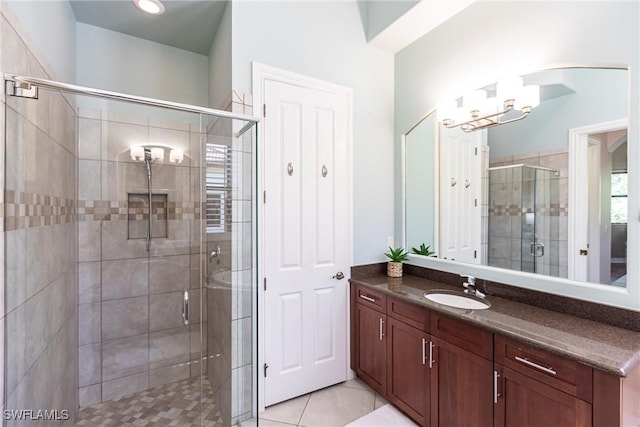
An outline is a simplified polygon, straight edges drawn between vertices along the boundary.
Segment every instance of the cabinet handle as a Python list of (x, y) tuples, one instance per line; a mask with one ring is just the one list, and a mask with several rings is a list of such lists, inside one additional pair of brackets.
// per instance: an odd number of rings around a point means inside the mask
[(363, 294), (360, 294), (360, 298), (361, 298), (367, 301), (374, 303), (376, 302), (375, 298), (373, 298)]
[(429, 366), (430, 370), (435, 362), (435, 361), (433, 357), (433, 350), (435, 346), (430, 340), (429, 345)]
[(426, 365), (426, 339), (424, 338), (422, 338), (422, 364), (425, 365)]
[(498, 397), (502, 396), (501, 395), (498, 391), (498, 380), (500, 376), (500, 374), (496, 371), (494, 369), (494, 404), (497, 404), (498, 402)]
[(379, 320), (379, 337), (380, 341), (382, 341), (384, 336), (384, 321), (381, 317)]
[(545, 367), (534, 362), (527, 360), (529, 359), (518, 357), (520, 356), (515, 356), (515, 360), (520, 362), (529, 366), (550, 374), (552, 375), (556, 375), (557, 373), (556, 371), (549, 367), (549, 368)]

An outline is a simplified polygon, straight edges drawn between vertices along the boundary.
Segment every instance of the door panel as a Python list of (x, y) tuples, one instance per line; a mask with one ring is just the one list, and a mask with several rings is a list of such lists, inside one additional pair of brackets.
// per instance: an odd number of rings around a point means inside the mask
[(442, 256), (448, 259), (472, 263), (480, 263), (481, 217), (481, 160), (480, 149), (486, 139), (486, 131), (481, 131), (466, 133), (457, 128), (449, 130), (442, 125), (441, 130), (440, 162), (442, 170), (440, 180), (440, 200), (441, 212), (440, 216)]
[[(265, 265), (264, 269), (267, 282), (265, 297), (265, 361), (269, 366), (265, 387), (265, 404), (269, 405), (346, 380), (347, 317), (347, 281), (333, 279), (338, 271), (347, 272), (348, 220), (347, 184), (348, 98), (342, 95), (278, 81), (265, 80), (266, 116), (264, 122), (265, 139), (264, 168), (264, 184), (266, 199), (264, 211)], [(295, 295), (295, 306), (279, 309), (285, 299), (290, 298)]]

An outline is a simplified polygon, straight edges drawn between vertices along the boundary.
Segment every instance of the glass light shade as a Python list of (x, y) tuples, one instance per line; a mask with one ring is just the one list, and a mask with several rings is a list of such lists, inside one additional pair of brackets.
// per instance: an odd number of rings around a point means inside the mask
[(143, 161), (144, 159), (144, 148), (141, 146), (136, 146), (131, 146), (130, 151), (131, 159), (135, 161)]
[(486, 99), (486, 91), (482, 90), (474, 90), (469, 92), (463, 96), (463, 108), (469, 112), (474, 111), (480, 111), (483, 107), (485, 103)]
[(529, 85), (522, 88), (519, 96), (516, 98), (514, 108), (518, 110), (522, 110), (523, 108), (527, 108), (531, 109), (537, 107), (540, 103), (540, 90), (538, 85)]
[(164, 159), (164, 148), (155, 147), (151, 149), (151, 159), (154, 161), (163, 161)]
[(170, 152), (170, 156), (169, 156), (171, 164), (172, 163), (179, 163), (183, 162), (184, 154), (183, 150), (177, 149), (172, 149)]
[(498, 112), (503, 110), (503, 106), (501, 105), (496, 97), (492, 97), (486, 99), (483, 107), (481, 111), (481, 115), (492, 115), (498, 113)]
[(165, 10), (163, 4), (158, 0), (133, 0), (134, 4), (141, 10), (147, 13), (157, 15), (162, 14)]
[(449, 120), (454, 121), (455, 119), (455, 112), (457, 108), (457, 103), (454, 101), (450, 101), (441, 103), (437, 107), (437, 120), (441, 122), (445, 120)]
[(518, 76), (504, 79), (497, 82), (496, 87), (497, 98), (499, 103), (503, 104), (507, 100), (516, 100), (523, 87), (523, 78)]
[(463, 123), (472, 120), (472, 118), (469, 111), (465, 108), (464, 107), (460, 107), (455, 110), (454, 115), (454, 121), (457, 123)]

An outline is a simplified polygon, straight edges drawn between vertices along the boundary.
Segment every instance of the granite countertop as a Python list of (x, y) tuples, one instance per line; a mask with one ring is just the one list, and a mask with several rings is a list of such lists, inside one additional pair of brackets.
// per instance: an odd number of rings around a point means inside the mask
[[(487, 300), (491, 303), (491, 308), (483, 310), (467, 310), (440, 305), (423, 297), (424, 292), (439, 289), (462, 291), (462, 287), (456, 287), (426, 279), (407, 275), (399, 279), (391, 278), (382, 274), (363, 276), (352, 276), (351, 282), (370, 287), (397, 298), (418, 304), (435, 311), (466, 321), (495, 333), (516, 339), (525, 343), (580, 362), (614, 375), (626, 377), (640, 360), (640, 333), (569, 315), (556, 312), (494, 296), (487, 296)], [(388, 284), (393, 280), (393, 290)]]

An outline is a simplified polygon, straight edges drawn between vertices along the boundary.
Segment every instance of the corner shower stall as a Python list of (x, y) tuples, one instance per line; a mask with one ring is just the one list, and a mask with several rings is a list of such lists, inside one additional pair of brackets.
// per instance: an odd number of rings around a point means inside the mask
[(255, 258), (253, 245), (256, 117), (59, 83), (39, 78), (5, 75), (4, 120), (5, 124), (4, 223), (4, 358), (3, 409), (11, 411), (4, 425), (118, 425), (154, 422), (158, 425), (231, 425), (252, 417), (256, 411), (255, 364)]
[(562, 207), (559, 202), (559, 171), (535, 165), (515, 164), (489, 168), (488, 245), (488, 265), (515, 270), (555, 276), (559, 276), (560, 268), (559, 216), (566, 215), (566, 207)]

